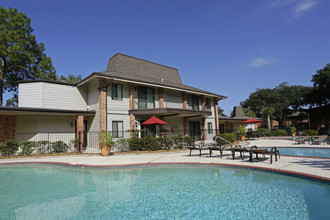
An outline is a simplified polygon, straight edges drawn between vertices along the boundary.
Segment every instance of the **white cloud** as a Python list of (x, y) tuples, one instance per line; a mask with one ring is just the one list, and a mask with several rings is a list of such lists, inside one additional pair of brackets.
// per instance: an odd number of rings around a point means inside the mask
[(294, 10), (296, 16), (299, 15), (300, 15), (305, 12), (311, 9), (316, 5), (316, 1), (314, 0), (304, 0), (302, 1), (301, 1), (297, 4), (295, 5)]
[(257, 59), (253, 59), (250, 63), (249, 65), (252, 67), (257, 67), (264, 66), (266, 65), (275, 63), (276, 61), (275, 59), (259, 58), (255, 58)]

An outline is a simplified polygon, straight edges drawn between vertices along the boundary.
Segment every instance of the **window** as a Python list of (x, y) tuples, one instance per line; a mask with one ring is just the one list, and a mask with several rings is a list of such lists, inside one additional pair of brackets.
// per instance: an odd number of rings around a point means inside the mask
[(197, 95), (193, 95), (189, 94), (188, 97), (188, 109), (199, 110), (199, 97)]
[(210, 122), (207, 123), (208, 129), (208, 134), (212, 134), (213, 132), (213, 130), (212, 123)]
[(206, 100), (204, 101), (206, 101), (205, 105), (205, 109), (210, 110), (211, 108), (211, 99), (210, 98), (206, 98)]
[(123, 88), (121, 84), (117, 84), (113, 83), (112, 86), (112, 99), (115, 100), (123, 100)]
[(155, 92), (154, 88), (144, 87), (138, 87), (138, 108), (141, 109), (150, 108), (154, 108), (155, 106), (154, 102), (155, 98)]
[(123, 136), (123, 121), (113, 121), (112, 124), (112, 134), (114, 138), (122, 138)]

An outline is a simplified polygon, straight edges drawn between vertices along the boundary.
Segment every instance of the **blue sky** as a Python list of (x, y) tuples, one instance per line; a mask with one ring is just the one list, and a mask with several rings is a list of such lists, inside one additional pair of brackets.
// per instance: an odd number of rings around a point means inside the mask
[[(227, 96), (229, 98), (219, 102), (219, 106), (224, 109), (226, 114), (230, 114), (231, 110), (258, 88), (272, 88), (285, 81), (292, 85), (303, 85), (312, 86), (311, 79), (313, 74), (330, 62), (330, 12), (330, 0), (214, 0), (124, 0), (120, 1), (104, 0), (85, 1), (81, 0), (1, 0), (0, 6), (15, 8), (29, 16), (32, 20), (31, 24), (38, 41), (45, 44), (46, 54), (52, 59), (58, 75), (79, 74), (85, 77), (96, 71), (104, 71), (110, 57), (118, 52), (177, 68), (180, 73), (184, 84)], [(5, 98), (11, 97), (7, 94)]]

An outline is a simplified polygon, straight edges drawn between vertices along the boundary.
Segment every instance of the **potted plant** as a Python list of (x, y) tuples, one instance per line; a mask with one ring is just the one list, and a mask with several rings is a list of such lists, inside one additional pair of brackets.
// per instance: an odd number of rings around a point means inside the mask
[(166, 128), (161, 128), (160, 131), (161, 136), (164, 136), (170, 131)]
[(239, 133), (240, 139), (241, 141), (245, 141), (246, 130), (245, 129), (243, 125), (240, 125), (239, 128)]
[(101, 155), (104, 156), (109, 156), (110, 154), (111, 147), (114, 145), (113, 136), (110, 131), (108, 131), (104, 130), (99, 133), (99, 146), (101, 150)]
[(292, 137), (295, 137), (296, 135), (296, 127), (292, 126), (291, 129), (291, 133)]

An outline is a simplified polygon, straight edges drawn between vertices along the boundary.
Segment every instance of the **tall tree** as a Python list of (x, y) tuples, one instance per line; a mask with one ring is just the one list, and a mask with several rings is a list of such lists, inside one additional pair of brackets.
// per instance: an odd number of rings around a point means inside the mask
[(21, 80), (38, 79), (56, 79), (55, 69), (52, 65), (51, 59), (44, 54), (45, 49), (43, 44), (36, 41), (36, 37), (32, 34), (33, 30), (30, 25), (31, 19), (29, 18), (23, 13), (18, 12), (17, 9), (11, 9), (13, 8), (6, 9), (0, 6), (0, 107), (3, 103), (3, 96), (4, 90), (14, 93), (14, 99), (17, 92), (18, 86), (17, 81)]
[(62, 74), (58, 80), (59, 81), (70, 83), (77, 83), (81, 81), (82, 79), (81, 75), (78, 75), (76, 76), (72, 74), (67, 75), (69, 76), (63, 76)]
[(272, 107), (265, 107), (261, 110), (261, 114), (268, 119), (267, 120), (268, 129), (271, 130), (271, 116), (275, 111), (276, 110)]
[(330, 64), (327, 64), (324, 68), (317, 71), (317, 74), (313, 75), (312, 80), (313, 84), (313, 88), (311, 92), (307, 95), (307, 103), (311, 105), (312, 106), (324, 107), (329, 105), (330, 103)]

